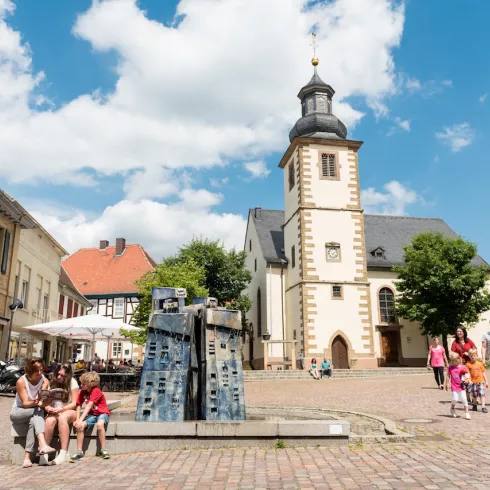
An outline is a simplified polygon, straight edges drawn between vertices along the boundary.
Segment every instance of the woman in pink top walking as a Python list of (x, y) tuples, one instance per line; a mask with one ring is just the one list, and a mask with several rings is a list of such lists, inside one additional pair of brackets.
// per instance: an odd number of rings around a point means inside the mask
[(439, 337), (433, 337), (433, 346), (430, 346), (428, 355), (427, 364), (428, 368), (432, 367), (437, 385), (442, 391), (444, 388), (444, 367), (448, 365), (448, 363), (444, 347), (439, 344)]

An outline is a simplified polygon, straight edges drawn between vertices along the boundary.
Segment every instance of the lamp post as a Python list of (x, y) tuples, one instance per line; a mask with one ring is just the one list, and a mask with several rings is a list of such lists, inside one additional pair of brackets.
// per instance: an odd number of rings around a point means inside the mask
[(8, 336), (5, 356), (5, 360), (8, 364), (9, 358), (10, 342), (11, 338), (11, 334), (13, 322), (14, 314), (18, 307), (19, 308), (23, 308), (24, 306), (21, 300), (17, 299), (9, 306), (10, 312), (10, 320)]

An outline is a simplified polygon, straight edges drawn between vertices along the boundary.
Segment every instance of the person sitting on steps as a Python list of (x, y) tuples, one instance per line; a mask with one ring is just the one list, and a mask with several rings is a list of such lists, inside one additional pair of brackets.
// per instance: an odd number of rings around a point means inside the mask
[(33, 357), (27, 359), (24, 365), (25, 374), (17, 380), (16, 387), (16, 397), (10, 415), (11, 421), (15, 424), (28, 424), (28, 430), (26, 438), (25, 452), (23, 464), (24, 468), (32, 467), (31, 455), (34, 451), (35, 444), (37, 439), (39, 447), (39, 454), (42, 456), (57, 451), (46, 443), (44, 432), (45, 426), (43, 403), (40, 399), (39, 393), (41, 389), (47, 389), (49, 386), (49, 381), (43, 374), (45, 366), (43, 360), (39, 358)]
[(50, 385), (50, 388), (60, 388), (64, 390), (63, 403), (63, 407), (59, 408), (54, 408), (48, 405), (45, 409), (47, 413), (45, 435), (46, 441), (49, 445), (52, 439), (55, 427), (58, 426), (59, 435), (61, 447), (60, 452), (53, 462), (56, 465), (68, 462), (69, 457), (68, 450), (70, 431), (70, 425), (74, 423), (77, 417), (76, 411), (77, 401), (79, 394), (79, 387), (77, 382), (72, 375), (72, 369), (70, 364), (64, 364), (57, 367), (53, 374), (53, 380)]
[(332, 372), (332, 367), (330, 362), (325, 358), (321, 365), (321, 378), (326, 377), (331, 378)]

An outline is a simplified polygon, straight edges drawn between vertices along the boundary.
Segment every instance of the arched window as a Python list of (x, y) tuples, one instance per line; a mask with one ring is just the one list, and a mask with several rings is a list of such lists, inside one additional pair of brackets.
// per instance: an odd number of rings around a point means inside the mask
[(330, 114), (332, 111), (332, 103), (330, 99), (327, 99), (327, 112)]
[(380, 320), (381, 323), (386, 323), (391, 324), (396, 323), (395, 312), (395, 300), (393, 291), (389, 288), (385, 287), (379, 291), (379, 298)]
[(262, 311), (261, 298), (261, 294), (260, 287), (257, 292), (257, 333), (258, 337), (262, 337)]

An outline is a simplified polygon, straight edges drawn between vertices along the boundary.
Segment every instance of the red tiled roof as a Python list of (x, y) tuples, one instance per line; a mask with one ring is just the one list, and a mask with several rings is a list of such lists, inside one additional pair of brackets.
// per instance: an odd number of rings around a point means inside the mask
[(136, 244), (126, 245), (124, 252), (119, 256), (115, 255), (116, 246), (110, 246), (103, 250), (96, 248), (84, 248), (79, 250), (62, 262), (63, 266), (78, 290), (84, 295), (102, 295), (126, 293), (136, 293), (138, 289), (135, 283), (146, 272), (155, 268), (156, 264), (141, 246)]

